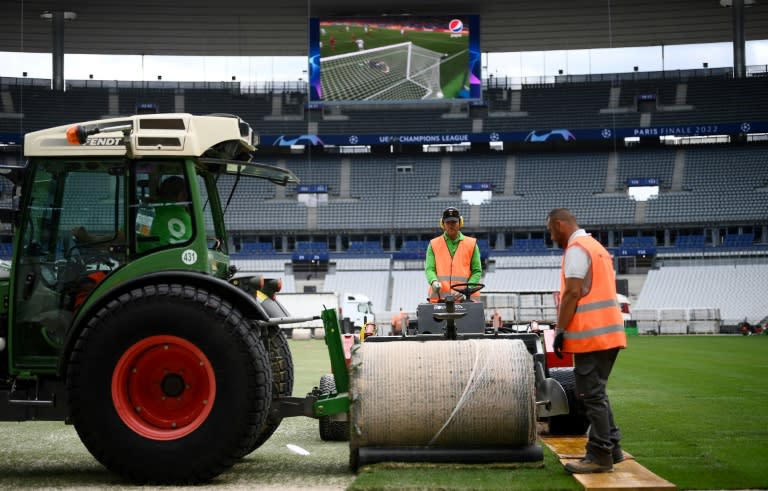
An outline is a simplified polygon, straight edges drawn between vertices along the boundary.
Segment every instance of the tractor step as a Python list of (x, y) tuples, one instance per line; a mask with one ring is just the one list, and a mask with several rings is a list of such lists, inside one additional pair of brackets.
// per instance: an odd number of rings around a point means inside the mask
[[(624, 461), (614, 465), (614, 471), (607, 473), (583, 474), (573, 474), (574, 478), (584, 487), (585, 491), (630, 491), (634, 490), (643, 491), (676, 491), (676, 486), (655, 474), (640, 464), (628, 453), (624, 451)], [(562, 437), (542, 436), (541, 440), (557, 455), (563, 465), (569, 462), (579, 461), (584, 455), (586, 440), (585, 436), (571, 437)]]

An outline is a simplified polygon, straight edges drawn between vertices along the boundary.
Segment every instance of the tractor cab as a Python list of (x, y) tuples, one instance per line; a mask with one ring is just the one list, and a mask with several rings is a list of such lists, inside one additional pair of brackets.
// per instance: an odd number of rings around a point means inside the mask
[(9, 338), (13, 339), (12, 370), (53, 368), (78, 317), (112, 289), (138, 278), (167, 271), (195, 272), (226, 279), (230, 274), (227, 236), (218, 186), (223, 175), (228, 182), (244, 176), (260, 177), (282, 185), (298, 180), (289, 170), (251, 162), (251, 129), (237, 117), (172, 114), (139, 116), (77, 124), (29, 133), (25, 138), (26, 165), (21, 185), (24, 190), (15, 221), (18, 225), (10, 283)]

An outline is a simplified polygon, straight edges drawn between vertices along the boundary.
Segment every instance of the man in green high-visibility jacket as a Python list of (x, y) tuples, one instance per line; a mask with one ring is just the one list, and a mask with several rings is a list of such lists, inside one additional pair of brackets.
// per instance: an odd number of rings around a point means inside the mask
[[(431, 240), (426, 251), (425, 270), (427, 281), (431, 287), (428, 294), (430, 303), (435, 303), (441, 300), (447, 294), (452, 293), (457, 301), (464, 300), (463, 295), (451, 291), (451, 286), (458, 283), (479, 283), (482, 277), (482, 265), (480, 253), (475, 238), (464, 235), (460, 230), (464, 222), (463, 218), (455, 207), (450, 207), (443, 211), (440, 221), (440, 227), (444, 230), (443, 234)], [(480, 294), (476, 291), (473, 296)]]

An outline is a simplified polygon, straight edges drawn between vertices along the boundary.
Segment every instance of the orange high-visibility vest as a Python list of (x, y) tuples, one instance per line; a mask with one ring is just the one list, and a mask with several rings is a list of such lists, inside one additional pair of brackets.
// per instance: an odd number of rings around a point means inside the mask
[[(590, 236), (582, 236), (574, 239), (568, 247), (581, 247), (589, 254), (591, 261), (592, 282), (590, 291), (578, 300), (576, 310), (570, 324), (565, 327), (563, 351), (571, 353), (584, 353), (626, 347), (626, 338), (623, 319), (616, 297), (615, 277), (612, 259), (609, 252), (596, 240)], [(565, 288), (565, 276), (564, 271), (565, 255), (564, 253), (561, 270), (561, 293)]]
[(107, 273), (103, 271), (95, 271), (80, 279), (80, 288), (75, 297), (74, 308), (77, 309), (84, 303), (90, 293), (107, 275)]
[[(444, 296), (452, 291), (450, 286), (460, 283), (467, 283), (471, 275), (471, 263), (475, 248), (476, 242), (475, 238), (464, 236), (464, 239), (460, 241), (456, 250), (452, 257), (445, 240), (442, 235), (431, 240), (430, 243), (435, 259), (435, 263), (437, 278), (441, 283), (441, 289), (440, 294)], [(434, 292), (430, 286), (428, 294), (430, 303), (435, 303), (440, 300), (439, 296)], [(479, 292), (475, 292), (472, 296), (479, 296)]]

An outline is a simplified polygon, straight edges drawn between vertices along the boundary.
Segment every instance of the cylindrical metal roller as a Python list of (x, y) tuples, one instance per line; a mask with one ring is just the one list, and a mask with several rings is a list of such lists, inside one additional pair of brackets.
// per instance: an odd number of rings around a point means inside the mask
[(353, 353), (350, 384), (351, 451), (364, 447), (475, 448), (510, 448), (531, 446), (535, 441), (535, 423), (534, 374), (532, 357), (522, 341), (505, 339), (473, 339), (460, 341), (390, 342), (365, 342)]

